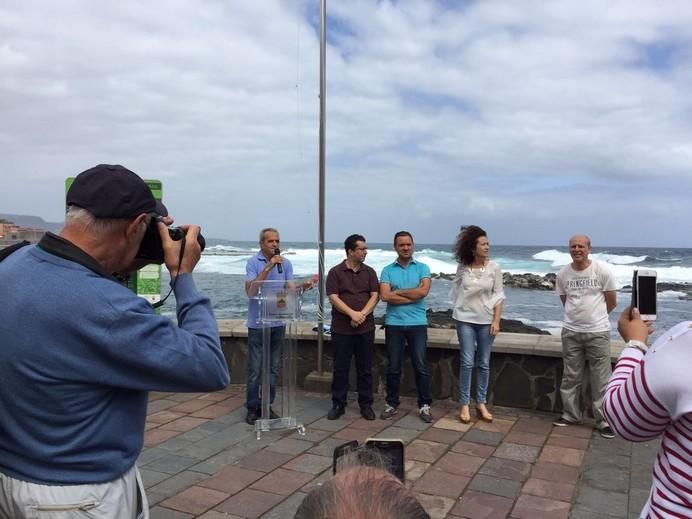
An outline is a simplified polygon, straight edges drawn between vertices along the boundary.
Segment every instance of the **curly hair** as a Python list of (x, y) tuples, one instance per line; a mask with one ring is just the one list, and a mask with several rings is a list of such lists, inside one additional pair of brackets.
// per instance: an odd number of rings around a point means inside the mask
[(454, 247), (454, 252), (456, 260), (463, 265), (471, 265), (474, 260), (474, 254), (478, 239), (482, 237), (487, 237), (487, 233), (481, 228), (475, 225), (470, 225), (468, 226), (461, 226), (460, 231), (457, 237)]

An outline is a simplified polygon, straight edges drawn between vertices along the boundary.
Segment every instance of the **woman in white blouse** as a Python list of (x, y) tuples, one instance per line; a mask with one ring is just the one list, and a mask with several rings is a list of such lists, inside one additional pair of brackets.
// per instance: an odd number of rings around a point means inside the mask
[(486, 405), (491, 347), (495, 337), (499, 331), (502, 306), (504, 299), (502, 272), (497, 264), (489, 259), (489, 243), (486, 232), (478, 226), (462, 226), (453, 250), (458, 263), (456, 275), (452, 285), (451, 297), (453, 305), (453, 317), (456, 322), (457, 333), (460, 345), (460, 400), (461, 406), (459, 418), (464, 423), (470, 423), (469, 407), (472, 370), (475, 363), (476, 369), (476, 410), (480, 419), (490, 422), (493, 418)]

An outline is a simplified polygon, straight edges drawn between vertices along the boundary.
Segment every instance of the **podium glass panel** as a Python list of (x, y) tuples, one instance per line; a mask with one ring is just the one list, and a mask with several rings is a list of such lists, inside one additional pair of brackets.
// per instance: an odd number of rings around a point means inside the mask
[[(254, 423), (258, 441), (262, 433), (274, 429), (297, 429), (300, 434), (305, 434), (305, 429), (295, 416), (295, 400), (297, 369), (297, 351), (296, 324), (300, 317), (301, 305), (301, 289), (292, 281), (273, 281), (253, 282), (250, 288), (250, 309), (248, 320), (257, 319), (247, 325), (262, 329), (262, 357), (260, 381), (261, 387), (261, 395), (260, 418)], [(285, 327), (280, 352), (281, 356), (276, 391), (276, 402), (272, 403), (269, 398), (272, 377), (271, 368), (271, 329), (279, 326)], [(278, 418), (271, 418), (272, 410), (279, 411)]]

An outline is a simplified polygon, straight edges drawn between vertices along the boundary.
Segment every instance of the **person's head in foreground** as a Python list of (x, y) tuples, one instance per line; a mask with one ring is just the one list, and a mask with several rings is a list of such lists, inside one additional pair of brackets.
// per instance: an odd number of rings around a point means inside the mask
[(371, 466), (354, 466), (337, 473), (334, 478), (315, 488), (306, 496), (296, 512), (295, 519), (355, 519), (359, 518), (378, 519), (429, 519), (430, 517), (411, 491), (402, 484), (395, 476), (383, 469)]

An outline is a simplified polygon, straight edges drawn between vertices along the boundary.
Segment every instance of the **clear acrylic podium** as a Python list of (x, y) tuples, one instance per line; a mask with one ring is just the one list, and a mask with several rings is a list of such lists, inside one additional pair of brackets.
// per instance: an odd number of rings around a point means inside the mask
[[(260, 439), (262, 433), (275, 429), (296, 429), (301, 435), (305, 435), (305, 428), (297, 419), (295, 413), (295, 401), (297, 370), (297, 353), (296, 324), (300, 316), (302, 290), (291, 282), (283, 281), (271, 281), (253, 282), (250, 288), (251, 304), (259, 306), (258, 323), (263, 329), (262, 340), (262, 360), (260, 380), (262, 397), (261, 402), (261, 416), (255, 423), (256, 437)], [(276, 390), (276, 401), (273, 406), (275, 410), (280, 409), (279, 418), (270, 418), (270, 398), (268, 398), (271, 379), (271, 340), (270, 327), (280, 324), (285, 327), (282, 349), (282, 356)]]

